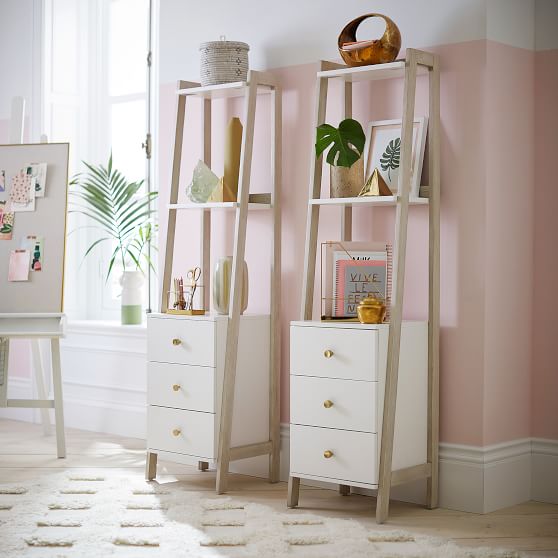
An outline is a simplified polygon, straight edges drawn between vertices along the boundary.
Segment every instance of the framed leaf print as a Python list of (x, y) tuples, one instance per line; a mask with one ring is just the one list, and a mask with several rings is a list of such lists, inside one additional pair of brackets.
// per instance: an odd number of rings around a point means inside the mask
[[(402, 123), (401, 119), (393, 120), (372, 121), (369, 124), (365, 149), (365, 179), (369, 178), (376, 168), (394, 195), (399, 191), (399, 173), (401, 158), (401, 129)], [(412, 160), (411, 197), (419, 197), (419, 193), (425, 149), (428, 117), (416, 117), (413, 122), (412, 153)]]

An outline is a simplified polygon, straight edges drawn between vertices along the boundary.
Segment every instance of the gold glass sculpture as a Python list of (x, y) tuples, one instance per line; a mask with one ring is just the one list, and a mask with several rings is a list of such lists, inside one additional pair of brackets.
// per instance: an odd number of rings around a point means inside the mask
[(358, 195), (359, 197), (370, 196), (389, 196), (393, 195), (393, 194), (376, 167), (373, 172), (370, 176), (366, 182), (364, 186)]
[[(401, 47), (401, 34), (396, 24), (389, 18), (381, 14), (371, 13), (357, 17), (346, 25), (341, 32), (338, 38), (338, 47), (340, 55), (346, 64), (350, 66), (359, 66), (386, 63), (394, 61), (398, 54)], [(379, 17), (385, 20), (386, 26), (384, 33), (380, 39), (357, 41), (356, 36), (356, 32), (358, 27), (362, 21), (372, 17)]]

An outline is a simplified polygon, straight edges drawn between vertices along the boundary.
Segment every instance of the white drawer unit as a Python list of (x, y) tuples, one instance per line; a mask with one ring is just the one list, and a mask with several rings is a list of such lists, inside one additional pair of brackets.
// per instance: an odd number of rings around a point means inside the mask
[(297, 425), (291, 425), (290, 435), (291, 449), (291, 475), (316, 477), (344, 484), (363, 485), (371, 485), (375, 483), (377, 477), (376, 462), (377, 434)]
[(376, 390), (377, 382), (370, 382), (301, 376), (292, 374), (290, 378), (291, 408), (291, 424), (314, 426), (376, 433), (376, 406), (369, 403), (376, 400)]
[[(155, 478), (157, 456), (182, 463), (199, 465), (203, 470), (217, 461), (228, 317), (219, 315), (196, 317), (152, 313), (148, 318), (148, 403), (147, 424), (148, 477)], [(231, 443), (233, 447), (254, 444), (269, 443), (270, 337), (270, 317), (265, 315), (241, 316), (238, 343), (238, 363), (235, 385), (235, 401), (232, 424)]]
[[(388, 325), (363, 325), (356, 323), (308, 322), (291, 322), (290, 399), (291, 403), (290, 438), (290, 476), (298, 481), (302, 478), (336, 483), (345, 487), (351, 486), (377, 488), (382, 424), (388, 336)], [(393, 460), (393, 469), (404, 469), (425, 463), (427, 442), (427, 346), (428, 327), (426, 322), (404, 322), (402, 328)], [(326, 359), (323, 354), (327, 349), (334, 354)]]
[(373, 330), (346, 329), (311, 327), (303, 327), (298, 330), (296, 335), (291, 336), (291, 373), (333, 378), (373, 381), (377, 380), (377, 354), (378, 332)]

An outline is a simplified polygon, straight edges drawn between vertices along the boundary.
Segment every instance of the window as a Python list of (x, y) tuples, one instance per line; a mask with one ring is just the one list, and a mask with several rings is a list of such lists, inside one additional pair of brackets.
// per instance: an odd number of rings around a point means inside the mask
[[(44, 129), (50, 141), (70, 141), (70, 176), (83, 169), (81, 161), (106, 164), (112, 149), (114, 165), (130, 180), (140, 180), (148, 176), (149, 171), (143, 146), (147, 131), (147, 111), (150, 98), (148, 87), (147, 64), (151, 7), (151, 0), (90, 0), (86, 2), (71, 0), (46, 0), (44, 15)], [(100, 244), (85, 260), (83, 255), (90, 244), (99, 237), (99, 231), (82, 215), (70, 214), (68, 227), (69, 235), (67, 244), (65, 308), (71, 319), (117, 320), (120, 316), (120, 269), (114, 270), (108, 283), (105, 278), (111, 251), (109, 243)], [(145, 287), (146, 307), (148, 291)]]

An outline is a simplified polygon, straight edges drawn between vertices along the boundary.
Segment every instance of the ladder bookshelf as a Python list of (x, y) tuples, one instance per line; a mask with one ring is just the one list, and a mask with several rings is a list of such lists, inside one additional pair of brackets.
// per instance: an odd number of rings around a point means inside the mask
[[(204, 286), (203, 296), (206, 312), (210, 307), (209, 290), (212, 211), (230, 210), (235, 212), (233, 256), (229, 311), (228, 316), (197, 317), (167, 315), (175, 322), (188, 323), (189, 331), (212, 320), (215, 325), (207, 330), (214, 338), (215, 362), (210, 362), (215, 368), (215, 429), (210, 432), (215, 435), (214, 455), (192, 451), (185, 438), (181, 457), (175, 460), (186, 463), (198, 460), (199, 469), (206, 470), (211, 461), (217, 468), (216, 491), (220, 494), (226, 492), (230, 461), (269, 454), (269, 476), (271, 483), (279, 480), (280, 423), (279, 408), (280, 341), (279, 311), (280, 307), (281, 222), (280, 213), (281, 163), (281, 90), (275, 77), (267, 72), (249, 71), (247, 81), (202, 87), (198, 83), (179, 81), (176, 102), (176, 122), (166, 244), (159, 315), (151, 316), (148, 324), (160, 324), (166, 314), (167, 294), (170, 290), (177, 218), (178, 211), (201, 210), (200, 239), (201, 268)], [(201, 99), (202, 120), (201, 139), (203, 161), (211, 167), (211, 118), (212, 100), (239, 97), (244, 99), (243, 126), (237, 202), (178, 203), (181, 164), (187, 99), (196, 98)], [(245, 254), (248, 214), (253, 209), (270, 210), (273, 231), (270, 249), (271, 291), (269, 316), (241, 316), (243, 263)], [(260, 383), (262, 374), (269, 369), (269, 377), (266, 381), (267, 393), (249, 393), (248, 380), (243, 379), (243, 388), (237, 391), (237, 406), (249, 406), (250, 397), (261, 397), (268, 400), (266, 416), (257, 416), (257, 423), (269, 423), (269, 437), (232, 447), (231, 439), (238, 373), (242, 377), (245, 372), (237, 370), (239, 360), (246, 362), (246, 355), (251, 348), (245, 343), (238, 349), (245, 329), (255, 328), (250, 323), (262, 324), (269, 329), (268, 349), (254, 368), (253, 373)], [(266, 194), (250, 194), (250, 180), (257, 98), (262, 95), (270, 96), (271, 127), (270, 192)], [(171, 459), (181, 430), (168, 423), (164, 430), (165, 434), (172, 431), (175, 439), (169, 438), (167, 449), (158, 447), (166, 443), (156, 436), (150, 441), (148, 427), (148, 451), (146, 467), (146, 479), (155, 478), (158, 452)], [(168, 339), (182, 350), (178, 357), (169, 357), (168, 362), (192, 364), (188, 359), (197, 359), (196, 347), (191, 347), (191, 354), (181, 338)], [(178, 393), (182, 387), (177, 383), (170, 386)], [(194, 412), (183, 402), (181, 409), (187, 412)], [(223, 319), (227, 324), (221, 329)], [(148, 355), (149, 360), (158, 360)]]
[[(407, 48), (405, 59), (393, 63), (353, 68), (334, 63), (322, 61), (317, 76), (315, 118), (315, 128), (325, 122), (329, 80), (343, 81), (344, 118), (352, 117), (353, 82), (394, 78), (404, 79), (404, 90), (402, 112), (401, 158), (398, 196), (355, 198), (321, 198), (322, 171), (322, 158), (316, 159), (312, 148), (302, 299), (300, 322), (293, 322), (291, 328), (291, 341), (306, 337), (310, 338), (333, 327), (340, 331), (377, 331), (375, 339), (384, 339), (386, 355), (384, 372), (379, 373), (378, 377), (385, 373), (385, 389), (378, 396), (382, 399), (371, 403), (380, 409), (382, 429), (377, 432), (379, 465), (370, 464), (370, 470), (375, 469), (365, 483), (359, 482), (340, 484), (341, 494), (348, 494), (350, 486), (369, 486), (378, 490), (376, 516), (377, 523), (383, 523), (388, 517), (390, 492), (392, 486), (420, 479), (427, 478), (427, 504), (430, 509), (438, 506), (439, 374), (439, 272), (440, 145), (439, 62), (437, 56), (431, 53)], [(393, 257), (393, 285), (390, 323), (373, 326), (362, 324), (340, 325), (312, 320), (320, 207), (330, 205), (342, 206), (340, 239), (347, 241), (352, 240), (352, 208), (368, 206), (395, 206), (395, 237)], [(427, 398), (424, 403), (426, 456), (424, 462), (394, 470), (392, 464), (394, 449), (394, 437), (401, 344), (404, 279), (409, 205), (429, 204), (429, 300), (427, 333), (425, 337), (428, 346), (424, 361)], [(430, 193), (429, 199), (410, 197), (412, 170), (412, 136), (417, 75), (429, 74), (429, 122), (428, 126)], [(302, 443), (294, 443), (291, 433), (291, 475), (289, 479), (288, 506), (298, 506), (300, 477), (318, 480), (326, 473), (313, 473), (310, 464), (304, 475), (296, 471), (306, 466), (303, 460), (293, 459), (293, 454)], [(327, 462), (316, 462), (315, 469), (324, 470), (322, 463), (332, 463), (333, 452), (328, 450), (323, 454)], [(327, 350), (324, 354), (330, 364), (333, 351)], [(296, 357), (291, 354), (291, 374)], [(328, 400), (323, 405), (331, 408), (332, 402)], [(350, 469), (344, 479), (351, 480)], [(294, 384), (291, 375), (291, 391)], [(317, 332), (310, 335), (309, 330)]]

